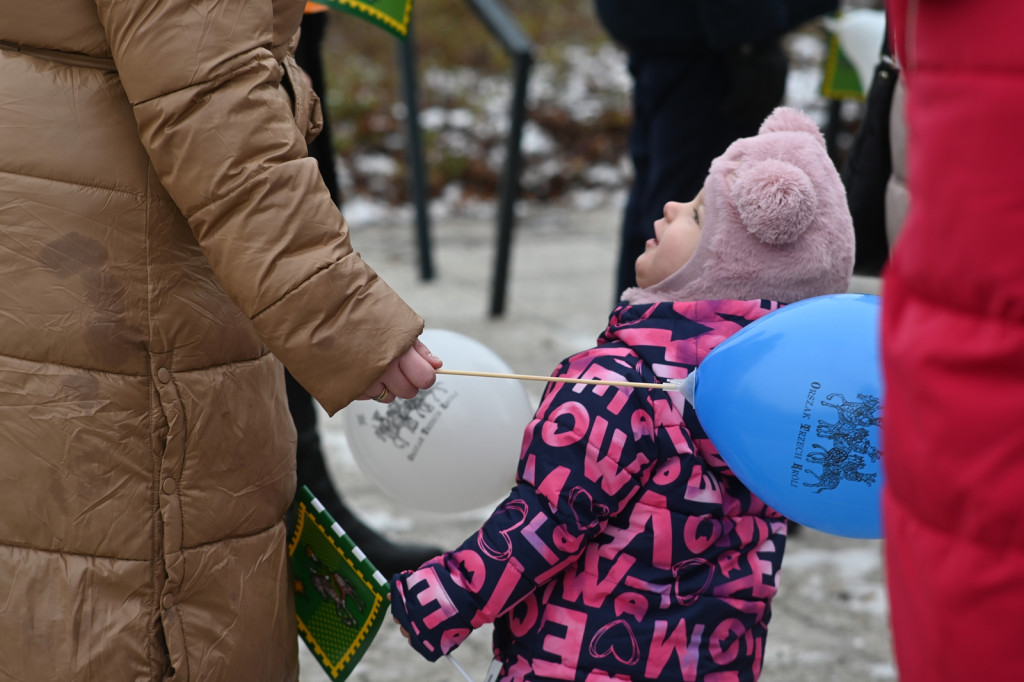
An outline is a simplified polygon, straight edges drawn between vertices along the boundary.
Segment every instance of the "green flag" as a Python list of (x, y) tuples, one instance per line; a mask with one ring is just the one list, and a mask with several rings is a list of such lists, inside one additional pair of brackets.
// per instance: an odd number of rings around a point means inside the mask
[(389, 584), (340, 526), (333, 519), (307, 487), (303, 486), (297, 495), (295, 525), (288, 547), (293, 573), (298, 632), (332, 680), (344, 680), (368, 648), (383, 621), (389, 602)]
[(867, 89), (870, 84), (861, 84), (858, 73), (841, 48), (837, 36), (833, 33), (829, 38), (821, 90), (822, 95), (830, 99), (847, 99), (864, 100)]
[(353, 13), (370, 22), (393, 33), (400, 38), (404, 39), (407, 35), (411, 14), (413, 0), (314, 0), (319, 4), (335, 9)]

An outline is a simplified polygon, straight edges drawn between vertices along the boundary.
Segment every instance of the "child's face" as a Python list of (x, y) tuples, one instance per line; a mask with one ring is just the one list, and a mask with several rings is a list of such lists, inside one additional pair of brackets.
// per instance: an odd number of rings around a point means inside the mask
[(694, 200), (686, 203), (672, 202), (667, 203), (664, 208), (664, 217), (654, 222), (655, 238), (647, 241), (644, 253), (637, 258), (635, 265), (637, 283), (641, 287), (647, 287), (660, 282), (681, 268), (693, 256), (700, 238), (702, 225), (704, 218), (704, 193), (702, 189)]

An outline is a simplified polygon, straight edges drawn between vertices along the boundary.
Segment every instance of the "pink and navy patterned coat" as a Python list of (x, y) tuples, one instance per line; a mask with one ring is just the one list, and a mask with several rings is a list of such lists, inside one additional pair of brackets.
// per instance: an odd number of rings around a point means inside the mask
[[(412, 645), (430, 661), (452, 650), (480, 625), (494, 621), (494, 655), (503, 662), (501, 681), (632, 679), (736, 682), (756, 680), (760, 671), (772, 599), (786, 539), (786, 521), (743, 486), (730, 472), (678, 391), (551, 382), (526, 433), (515, 487), (476, 534), (455, 549), (393, 580), (393, 613), (409, 633)], [(699, 301), (617, 307), (596, 347), (563, 361), (555, 375), (649, 383), (684, 378), (718, 343), (779, 305), (768, 301)]]

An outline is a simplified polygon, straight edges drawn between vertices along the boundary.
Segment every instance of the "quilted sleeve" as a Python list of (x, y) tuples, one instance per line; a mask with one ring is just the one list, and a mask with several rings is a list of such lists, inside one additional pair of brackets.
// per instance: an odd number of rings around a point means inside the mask
[(296, 124), (282, 80), (281, 47), (274, 45), (275, 8), (270, 0), (238, 0), (234, 2), (163, 0), (157, 3), (97, 0), (97, 7), (125, 93), (133, 107), (140, 137), (160, 182), (186, 218), (218, 280), (272, 350), (330, 413), (359, 395), (392, 360), (412, 345), (423, 323), (352, 249), (347, 227), (322, 182), (315, 161), (307, 157), (303, 132)]
[[(459, 548), (427, 563), (415, 571), (399, 574), (394, 581), (392, 612), (410, 635), (411, 645), (430, 661), (458, 646), (472, 630), (499, 617), (578, 559), (588, 542), (604, 530), (610, 518), (621, 511), (650, 477), (655, 463), (651, 459), (653, 428), (645, 390), (591, 385), (550, 384), (534, 419), (530, 422), (520, 460), (517, 485), (474, 536), (467, 539)], [(563, 365), (564, 374), (589, 378), (620, 378), (624, 367), (604, 357)]]

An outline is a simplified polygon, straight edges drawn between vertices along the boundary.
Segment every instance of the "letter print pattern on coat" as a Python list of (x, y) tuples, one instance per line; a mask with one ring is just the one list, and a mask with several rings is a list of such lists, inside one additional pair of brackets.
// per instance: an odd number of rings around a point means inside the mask
[[(652, 680), (755, 680), (760, 669), (768, 619), (785, 541), (785, 521), (735, 479), (702, 430), (691, 407), (674, 391), (551, 383), (526, 430), (516, 486), (475, 535), (455, 549), (395, 581), (395, 613), (411, 633), (413, 645), (431, 661), (460, 644), (472, 630), (493, 620), (495, 652), (504, 662), (500, 680), (591, 680), (616, 676)], [(716, 301), (627, 306), (615, 310), (596, 347), (565, 360), (555, 372), (560, 376), (655, 383), (684, 378), (719, 342), (778, 306), (768, 301)]]

